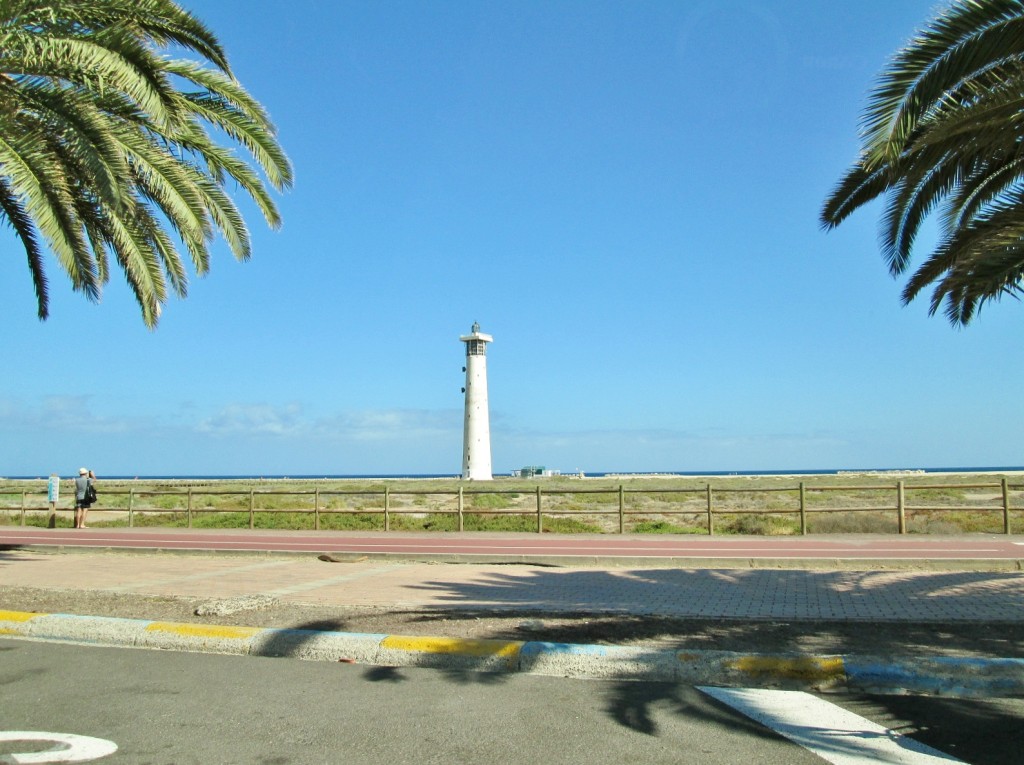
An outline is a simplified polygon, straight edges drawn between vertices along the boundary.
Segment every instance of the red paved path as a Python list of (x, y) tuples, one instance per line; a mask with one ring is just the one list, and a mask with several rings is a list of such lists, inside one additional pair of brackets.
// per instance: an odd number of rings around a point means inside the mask
[(0, 545), (199, 550), (324, 552), (373, 555), (538, 558), (546, 557), (577, 558), (784, 559), (856, 560), (860, 559), (1024, 561), (1024, 537), (995, 535), (944, 537), (855, 536), (759, 537), (678, 537), (646, 536), (460, 533), (289, 532), (256, 530), (107, 529), (42, 529), (0, 526)]

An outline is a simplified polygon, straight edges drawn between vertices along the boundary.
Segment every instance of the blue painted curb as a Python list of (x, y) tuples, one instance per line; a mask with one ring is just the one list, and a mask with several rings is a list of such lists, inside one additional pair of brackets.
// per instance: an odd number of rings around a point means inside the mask
[(907, 693), (964, 697), (999, 697), (1024, 695), (1024, 659), (1004, 658), (948, 657), (923, 657), (912, 659), (897, 659), (881, 660), (868, 657), (847, 656), (845, 660), (847, 683), (851, 690), (871, 692), (898, 688)]

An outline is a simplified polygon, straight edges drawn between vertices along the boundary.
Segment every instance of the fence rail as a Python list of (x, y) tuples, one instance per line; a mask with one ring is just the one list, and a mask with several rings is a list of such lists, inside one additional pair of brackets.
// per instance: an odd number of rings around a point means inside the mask
[[(808, 520), (812, 515), (874, 513), (891, 517), (893, 532), (908, 534), (907, 518), (915, 513), (966, 512), (999, 515), (1002, 534), (1010, 534), (1012, 513), (1024, 513), (1024, 505), (1011, 506), (1013, 494), (1024, 489), (1024, 484), (1010, 484), (1005, 477), (999, 481), (964, 484), (907, 484), (902, 480), (888, 484), (833, 486), (800, 484), (781, 487), (718, 487), (710, 484), (681, 488), (635, 488), (622, 485), (612, 488), (514, 488), (400, 489), (361, 489), (147, 488), (105, 487), (92, 510), (126, 514), (128, 526), (134, 526), (137, 514), (185, 514), (190, 529), (196, 516), (207, 513), (247, 513), (249, 528), (255, 528), (257, 513), (312, 513), (314, 530), (319, 530), (324, 515), (381, 515), (385, 532), (391, 530), (393, 517), (404, 515), (440, 514), (456, 516), (458, 531), (464, 531), (466, 517), (521, 516), (531, 519), (530, 524), (538, 533), (544, 532), (547, 519), (597, 515), (608, 520), (611, 530), (626, 534), (629, 520), (644, 517), (700, 519), (701, 526), (694, 529), (712, 535), (716, 533), (716, 522), (734, 516), (789, 516), (798, 522), (800, 534), (808, 534)], [(0, 488), (0, 512), (19, 516), (23, 526), (29, 513), (49, 512), (49, 525), (54, 526), (56, 513), (72, 511), (65, 499), (62, 508), (46, 502), (46, 490)], [(912, 504), (907, 498), (921, 492), (947, 492), (988, 491), (999, 504)], [(518, 505), (484, 509), (467, 505), (474, 497), (511, 495), (518, 500)], [(855, 493), (860, 500), (870, 496), (873, 501), (864, 504), (828, 505), (828, 494)], [(755, 499), (761, 496), (785, 495), (788, 504), (760, 506)], [(587, 503), (567, 509), (558, 505), (558, 500), (586, 494)], [(336, 499), (362, 498), (367, 501), (356, 506), (331, 506)], [(296, 498), (284, 507), (270, 507), (267, 498)], [(237, 502), (212, 506), (211, 498), (237, 498)], [(643, 497), (657, 497), (658, 507), (641, 506)], [(597, 499), (602, 495), (610, 495), (610, 502)], [(412, 506), (400, 501), (412, 497)]]

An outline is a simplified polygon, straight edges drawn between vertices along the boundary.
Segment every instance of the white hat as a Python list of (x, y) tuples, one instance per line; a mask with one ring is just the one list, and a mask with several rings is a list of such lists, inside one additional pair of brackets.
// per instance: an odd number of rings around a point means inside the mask
[(80, 467), (79, 474), (84, 475), (88, 473), (88, 472), (87, 468), (83, 468), (85, 467), (81, 468)]

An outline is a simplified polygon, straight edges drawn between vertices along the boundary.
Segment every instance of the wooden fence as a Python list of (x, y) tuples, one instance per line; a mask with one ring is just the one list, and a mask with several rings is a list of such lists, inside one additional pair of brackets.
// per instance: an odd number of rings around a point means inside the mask
[[(391, 530), (393, 517), (404, 514), (449, 514), (457, 516), (457, 529), (463, 532), (467, 516), (520, 515), (530, 519), (529, 526), (538, 533), (545, 531), (545, 519), (599, 515), (609, 522), (609, 530), (626, 533), (628, 522), (635, 517), (697, 518), (706, 534), (716, 534), (716, 522), (733, 515), (787, 516), (798, 522), (800, 534), (808, 534), (808, 518), (815, 514), (840, 514), (873, 513), (891, 517), (893, 532), (906, 534), (908, 515), (918, 512), (965, 512), (997, 515), (1002, 534), (1011, 534), (1011, 513), (1024, 513), (1024, 506), (1011, 506), (1012, 493), (1022, 491), (1024, 485), (1011, 485), (1004, 477), (998, 482), (962, 484), (907, 484), (902, 480), (887, 484), (837, 486), (804, 484), (770, 488), (697, 486), (685, 488), (635, 488), (619, 485), (614, 488), (548, 488), (517, 489), (462, 487), (456, 489), (351, 489), (226, 489), (201, 487), (144, 489), (104, 487), (94, 511), (126, 513), (128, 526), (134, 526), (136, 514), (184, 513), (189, 527), (200, 513), (248, 513), (248, 528), (256, 528), (256, 513), (312, 513), (314, 529), (320, 529), (323, 516), (342, 514), (380, 514), (385, 532)], [(27, 513), (49, 512), (49, 525), (54, 526), (56, 512), (70, 512), (66, 499), (59, 508), (46, 502), (46, 491), (0, 488), (0, 512), (18, 516), (25, 526)], [(943, 492), (977, 490), (999, 498), (998, 504), (915, 504), (907, 499), (924, 492)], [(466, 506), (476, 495), (515, 495), (520, 506), (489, 509)], [(570, 511), (545, 506), (560, 497), (612, 495), (607, 499), (593, 501)], [(880, 498), (864, 504), (837, 506), (821, 503), (828, 494), (838, 492)], [(738, 505), (729, 495), (746, 495), (746, 499), (767, 494), (786, 498), (782, 505), (768, 500), (766, 508)], [(371, 506), (332, 508), (330, 500), (355, 496), (369, 499)], [(635, 507), (637, 497), (657, 495), (661, 503), (656, 509)], [(237, 497), (235, 503), (202, 508), (198, 499)], [(285, 507), (266, 507), (268, 497), (300, 498)], [(153, 498), (174, 497), (171, 507), (157, 507)], [(419, 502), (411, 507), (396, 501), (407, 496)], [(440, 505), (426, 506), (428, 497), (441, 498)], [(533, 497), (523, 507), (524, 495)]]

